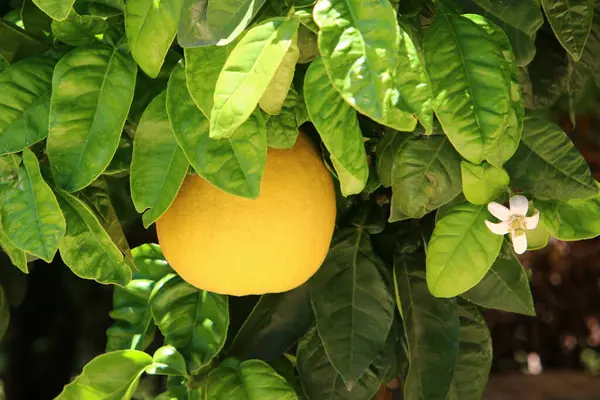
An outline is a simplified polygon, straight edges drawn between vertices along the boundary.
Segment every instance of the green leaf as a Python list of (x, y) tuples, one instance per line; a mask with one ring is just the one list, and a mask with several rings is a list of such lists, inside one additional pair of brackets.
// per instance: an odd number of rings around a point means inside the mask
[(10, 242), (20, 249), (49, 262), (51, 262), (65, 233), (65, 221), (54, 194), (41, 175), (37, 157), (28, 149), (23, 150), (23, 164), (19, 167), (18, 180), (12, 184), (5, 190), (2, 200), (2, 226)]
[(395, 221), (395, 215), (397, 208), (404, 214), (413, 218), (420, 218), (429, 212), (447, 203), (461, 192), (460, 158), (446, 137), (436, 135), (433, 136), (407, 140), (397, 152), (391, 174), (393, 195), (392, 200), (391, 222)]
[(345, 100), (361, 113), (380, 123), (402, 131), (413, 131), (416, 122), (410, 110), (401, 97), (397, 87), (396, 76), (398, 61), (400, 33), (394, 10), (388, 0), (376, 0), (365, 3), (359, 0), (317, 1), (313, 14), (314, 20), (319, 27), (318, 44), (322, 59), (333, 86)]
[(104, 171), (102, 175), (114, 175), (129, 174), (131, 164), (133, 148), (133, 142), (128, 136), (124, 135), (120, 138), (119, 144), (114, 156), (110, 163)]
[(367, 158), (363, 138), (354, 109), (343, 100), (339, 93), (335, 90), (330, 81), (321, 58), (317, 58), (310, 65), (306, 74), (304, 84), (304, 93), (308, 113), (327, 149), (331, 154), (331, 159), (341, 184), (343, 196), (360, 193), (364, 188), (368, 178), (368, 169)]
[(295, 19), (274, 18), (267, 21), (250, 29), (235, 47), (226, 61), (217, 81), (214, 93), (214, 101), (210, 118), (210, 138), (221, 138), (230, 137), (237, 128), (251, 115), (283, 60), (296, 35), (299, 22)]
[(467, 18), (450, 14), (439, 13), (430, 27), (425, 33), (424, 46), (425, 59), (431, 82), (434, 97), (433, 108), (446, 134), (458, 152), (467, 160), (476, 164), (481, 163), (494, 148), (506, 129), (508, 117), (511, 107), (510, 88), (510, 76), (507, 63), (494, 39), (476, 24)]
[(89, 207), (77, 198), (65, 191), (57, 190), (59, 203), (66, 220), (66, 233), (59, 247), (61, 257), (67, 266), (78, 276), (85, 279), (92, 279), (103, 284), (116, 284), (124, 287), (131, 280), (131, 270), (123, 254), (104, 229)]
[(319, 54), (316, 33), (312, 31), (303, 24), (301, 19), (301, 24), (298, 30), (298, 40), (299, 56), (298, 63), (302, 64), (312, 62)]
[(2, 339), (6, 333), (8, 329), (10, 322), (10, 307), (4, 288), (0, 285), (0, 339)]
[(21, 17), (23, 25), (26, 31), (39, 38), (49, 37), (51, 34), (51, 24), (53, 20), (36, 6), (32, 0), (23, 0), (21, 8)]
[(337, 371), (328, 359), (327, 354), (316, 328), (312, 328), (299, 342), (297, 353), (297, 367), (304, 392), (309, 400), (319, 400), (323, 399), (334, 400), (361, 400), (373, 398), (379, 387), (383, 382), (391, 365), (394, 353), (393, 348), (394, 342), (389, 340), (353, 388), (349, 392)]
[(29, 273), (27, 261), (27, 253), (23, 251), (14, 245), (10, 240), (1, 225), (0, 228), (0, 247), (8, 256), (13, 265), (15, 266), (24, 273), (27, 274)]
[(492, 201), (507, 189), (510, 179), (507, 172), (502, 168), (496, 168), (487, 163), (483, 163), (479, 165), (472, 164), (466, 161), (461, 161), (461, 171), (463, 190), (465, 197), (470, 203), (477, 204), (486, 204)]
[(536, 228), (532, 230), (527, 231), (526, 238), (527, 236), (527, 250), (536, 250), (544, 248), (548, 245), (550, 238), (550, 232), (541, 218)]
[(10, 23), (4, 21), (0, 19), (0, 59), (4, 59), (7, 64), (14, 63), (22, 59), (40, 54), (48, 49), (47, 45), (39, 41), (33, 37), (24, 30)]
[(310, 328), (314, 321), (310, 300), (308, 283), (287, 292), (262, 295), (250, 314), (236, 335), (226, 354), (244, 359), (250, 359), (254, 358), (269, 361), (276, 359), (293, 346)]
[(556, 36), (562, 45), (569, 53), (575, 61), (579, 60), (581, 56), (590, 32), (594, 15), (594, 0), (540, 0), (547, 18)]
[(460, 322), (460, 342), (458, 359), (455, 366), (451, 389), (446, 400), (478, 400), (483, 399), (493, 358), (492, 351), (492, 343), (489, 330), (483, 317), (476, 306), (463, 302), (459, 302), (458, 315)]
[(231, 42), (245, 29), (258, 12), (266, 0), (225, 0), (217, 1), (195, 0), (184, 0), (181, 19), (179, 25), (177, 37), (178, 43), (183, 47), (190, 47), (209, 46), (215, 44), (222, 46)]
[(102, 46), (79, 47), (70, 52), (61, 59), (56, 66), (52, 81), (52, 93), (50, 105), (49, 132), (47, 147), (48, 156), (56, 184), (62, 189), (73, 192), (84, 188), (100, 175), (109, 164), (118, 146), (120, 137), (133, 96), (135, 84), (136, 66), (132, 59), (118, 50)]
[(503, 241), (502, 237), (491, 232), (487, 227), (484, 222), (489, 215), (485, 205), (475, 205), (468, 203), (461, 203), (449, 210), (436, 224), (430, 241), (427, 247), (427, 278), (428, 288), (435, 297), (453, 297), (462, 293), (475, 286), (486, 274), (499, 254)]
[(248, 360), (238, 364), (235, 360), (230, 359), (224, 361), (219, 367), (211, 371), (206, 381), (204, 399), (209, 400), (231, 399), (242, 400), (296, 400), (297, 396), (292, 387), (266, 363), (259, 360)]
[(130, 0), (126, 2), (125, 19), (125, 26), (129, 49), (133, 57), (142, 70), (153, 79), (158, 76), (166, 55), (176, 35), (180, 17), (183, 0), (156, 1), (152, 0)]
[(404, 255), (394, 260), (394, 274), (395, 290), (397, 306), (402, 318), (408, 345), (408, 353), (410, 358), (408, 374), (405, 379), (404, 388), (405, 397), (413, 399), (445, 399), (450, 388), (454, 368), (458, 355), (459, 321), (456, 313), (457, 307), (455, 299), (441, 299), (433, 297), (429, 291), (425, 277), (425, 256), (421, 253), (410, 255)]
[(106, 351), (129, 349), (145, 350), (151, 343), (155, 335), (156, 327), (153, 321), (149, 303), (149, 297), (156, 282), (168, 274), (173, 272), (165, 260), (159, 246), (155, 244), (145, 244), (131, 250), (136, 268), (133, 272), (132, 280), (124, 287), (115, 287), (113, 297), (113, 309), (109, 314), (116, 322), (106, 330), (107, 340)]
[(186, 78), (183, 67), (180, 65), (173, 70), (168, 86), (166, 105), (170, 123), (177, 141), (183, 152), (197, 173), (216, 187), (231, 194), (248, 198), (258, 198), (260, 191), (260, 185), (266, 161), (267, 143), (265, 122), (260, 110), (256, 110), (234, 133), (231, 137), (217, 140), (209, 137), (209, 122), (193, 101), (186, 87)]
[(0, 154), (17, 152), (45, 138), (48, 134), (48, 117), (50, 102), (50, 95), (52, 87), (52, 74), (56, 61), (48, 57), (34, 57), (23, 60), (12, 65), (0, 74), (0, 135)]
[(348, 390), (353, 387), (383, 347), (392, 323), (394, 304), (386, 283), (380, 272), (383, 262), (374, 254), (368, 234), (361, 228), (348, 228), (338, 231), (334, 237), (331, 248), (323, 264), (311, 281), (311, 299), (319, 334), (322, 339), (329, 359), (344, 381)]
[(178, 352), (176, 348), (170, 345), (167, 345), (157, 349), (153, 356), (154, 363), (146, 369), (146, 373), (157, 375), (178, 375), (188, 377), (186, 363), (184, 357)]
[(184, 281), (177, 274), (170, 274), (157, 282), (150, 296), (150, 304), (154, 320), (165, 337), (165, 343), (173, 346), (187, 359), (189, 374), (195, 374), (218, 354), (224, 344), (229, 323), (228, 300), (227, 296), (212, 293), (197, 289)]
[(300, 114), (303, 106), (304, 108), (303, 99), (293, 87), (290, 87), (280, 113), (277, 115), (270, 116), (266, 123), (268, 147), (286, 149), (292, 148), (295, 144), (299, 133), (300, 125), (304, 122)]
[(376, 152), (377, 156), (376, 163), (377, 172), (383, 186), (388, 187), (392, 186), (392, 172), (395, 159), (400, 148), (411, 136), (390, 129), (386, 129), (383, 136), (376, 145)]
[(72, 9), (75, 0), (33, 0), (34, 4), (41, 10), (51, 17), (54, 20), (61, 21), (66, 19)]
[(75, 11), (81, 14), (85, 14), (94, 15), (99, 17), (108, 18), (123, 15), (125, 10), (125, 5), (124, 0), (76, 0), (74, 7)]
[(97, 16), (91, 15), (79, 15), (72, 10), (67, 19), (60, 21), (53, 21), (51, 25), (52, 32), (55, 38), (67, 44), (74, 46), (79, 46), (92, 45), (98, 43), (103, 33), (107, 30), (109, 26), (106, 20)]
[(599, 190), (590, 172), (589, 166), (568, 137), (560, 127), (540, 117), (529, 116), (525, 119), (522, 140), (516, 153), (505, 165), (513, 183), (521, 190), (532, 194), (538, 197), (560, 200), (580, 199), (589, 198), (598, 194)]
[(62, 391), (55, 400), (100, 400), (109, 399), (130, 400), (137, 387), (140, 377), (144, 371), (153, 361), (151, 356), (143, 352), (135, 350), (122, 350), (99, 355), (84, 366), (83, 371), (69, 384)]
[(297, 42), (297, 33), (293, 38), (291, 43), (280, 64), (274, 75), (259, 101), (260, 108), (270, 115), (276, 115), (280, 113), (284, 102), (290, 89), (294, 75), (295, 69), (299, 56), (299, 50)]
[(165, 104), (167, 92), (163, 92), (154, 98), (142, 116), (135, 135), (130, 176), (132, 198), (137, 211), (143, 214), (143, 222), (145, 227), (149, 226), (159, 218), (169, 207), (175, 198), (188, 170), (189, 164), (182, 149), (178, 145), (169, 122)]
[(499, 256), (481, 281), (475, 286), (460, 296), (482, 307), (533, 316), (535, 315), (535, 310), (527, 276), (520, 262), (507, 241), (504, 241)]

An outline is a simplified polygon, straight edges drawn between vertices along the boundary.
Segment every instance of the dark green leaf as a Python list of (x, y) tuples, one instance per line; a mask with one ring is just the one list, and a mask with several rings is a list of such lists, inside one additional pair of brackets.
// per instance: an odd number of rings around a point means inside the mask
[(67, 19), (60, 21), (53, 21), (51, 26), (52, 32), (55, 38), (67, 44), (74, 46), (79, 46), (92, 45), (99, 42), (99, 39), (109, 26), (105, 19), (91, 15), (79, 15), (72, 10)]
[(38, 38), (42, 38), (50, 36), (52, 19), (37, 7), (32, 0), (23, 0), (21, 8), (21, 17), (23, 25), (26, 31), (34, 35)]
[(507, 190), (510, 179), (506, 171), (502, 168), (496, 168), (487, 163), (483, 163), (479, 165), (472, 164), (466, 161), (461, 161), (461, 171), (463, 190), (465, 197), (470, 203), (477, 204), (486, 204), (492, 201), (502, 193)]
[(516, 153), (505, 165), (513, 183), (522, 190), (540, 197), (558, 200), (582, 199), (589, 198), (598, 194), (599, 190), (590, 172), (589, 166), (568, 137), (560, 127), (540, 117), (529, 116), (525, 119), (522, 140)]
[(158, 375), (178, 375), (187, 377), (187, 369), (185, 359), (177, 350), (177, 349), (170, 345), (160, 347), (154, 354), (153, 357), (154, 362), (147, 370), (148, 373)]
[(113, 175), (128, 174), (130, 170), (133, 148), (133, 141), (127, 136), (123, 135), (120, 139), (118, 147), (108, 167), (104, 170), (103, 175)]
[(490, 216), (485, 205), (475, 205), (468, 203), (460, 203), (449, 210), (437, 223), (427, 247), (427, 280), (428, 288), (435, 297), (453, 297), (462, 293), (475, 286), (486, 274), (499, 254), (503, 240), (501, 236), (494, 234), (486, 227), (485, 220)]
[(44, 12), (48, 15), (54, 20), (61, 21), (67, 18), (73, 6), (75, 0), (33, 0), (34, 3)]
[(135, 350), (122, 350), (99, 355), (85, 365), (81, 374), (65, 387), (55, 400), (93, 400), (110, 399), (129, 400), (134, 393), (142, 373), (153, 361), (151, 356), (143, 352)]
[(62, 214), (54, 194), (41, 175), (37, 157), (28, 149), (24, 149), (23, 154), (23, 164), (19, 167), (18, 180), (9, 186), (4, 193), (2, 200), (2, 226), (10, 242), (20, 249), (45, 260), (51, 262), (65, 233), (65, 219)]
[(331, 363), (340, 374), (349, 390), (354, 386), (383, 347), (392, 323), (394, 304), (386, 283), (379, 270), (383, 264), (373, 251), (368, 234), (361, 228), (348, 228), (338, 231), (334, 237), (331, 249), (325, 261), (311, 281), (311, 297), (319, 334), (322, 339)]
[(87, 14), (107, 18), (118, 16), (124, 14), (125, 6), (124, 0), (76, 0), (74, 6), (75, 11), (80, 14)]
[(298, 28), (298, 38), (299, 56), (298, 63), (302, 64), (311, 62), (313, 60), (319, 55), (316, 33), (312, 31), (303, 24)]
[(377, 158), (376, 164), (377, 168), (377, 172), (383, 186), (388, 187), (392, 186), (392, 172), (395, 159), (398, 152), (401, 147), (411, 136), (387, 128), (383, 136), (377, 144), (376, 148)]
[(306, 74), (304, 84), (304, 94), (309, 115), (311, 120), (315, 126), (330, 154), (331, 160), (339, 178), (344, 196), (360, 193), (364, 188), (368, 178), (368, 167), (363, 138), (354, 109), (346, 103), (330, 82), (321, 57), (312, 62)]
[(13, 63), (25, 58), (43, 53), (43, 52), (49, 48), (43, 43), (34, 38), (25, 31), (14, 25), (6, 22), (0, 19), (0, 58), (4, 59), (6, 63)]
[(421, 252), (413, 255), (404, 255), (394, 260), (394, 276), (396, 300), (403, 322), (408, 345), (408, 353), (410, 357), (410, 366), (404, 385), (404, 391), (406, 398), (415, 399), (445, 399), (450, 389), (454, 367), (458, 358), (459, 321), (456, 313), (457, 307), (455, 299), (441, 299), (433, 297), (429, 291), (425, 276), (425, 257)]
[(182, 149), (178, 145), (168, 120), (165, 103), (166, 99), (166, 91), (154, 98), (142, 116), (134, 140), (130, 179), (131, 185), (132, 198), (137, 211), (143, 213), (143, 222), (145, 227), (149, 226), (159, 218), (168, 208), (174, 199), (183, 181), (188, 170), (189, 164)]
[(304, 122), (299, 112), (304, 105), (303, 100), (295, 89), (291, 87), (283, 104), (281, 112), (277, 115), (270, 116), (266, 123), (268, 147), (287, 149), (291, 148), (295, 145), (299, 131), (300, 125)]
[(563, 46), (569, 53), (575, 61), (579, 60), (581, 56), (591, 28), (594, 15), (594, 0), (540, 0), (547, 18), (556, 36)]
[(170, 274), (157, 282), (150, 297), (150, 304), (153, 317), (161, 332), (165, 337), (165, 343), (173, 346), (186, 358), (189, 372), (195, 374), (218, 354), (224, 344), (229, 323), (228, 298), (225, 296), (200, 290), (190, 285), (174, 274)]
[(390, 222), (396, 221), (397, 210), (412, 218), (420, 218), (429, 212), (447, 203), (459, 194), (462, 188), (461, 181), (460, 165), (461, 159), (445, 136), (433, 136), (407, 140), (397, 152), (392, 171), (392, 208)]
[(79, 47), (70, 52), (60, 60), (56, 66), (52, 81), (52, 92), (50, 110), (49, 135), (47, 145), (48, 156), (56, 184), (62, 189), (72, 192), (82, 189), (98, 177), (109, 164), (118, 146), (121, 133), (133, 96), (135, 84), (136, 66), (132, 59), (118, 50), (102, 46)]
[(508, 242), (504, 241), (500, 254), (490, 269), (478, 284), (460, 296), (478, 305), (483, 307), (528, 315), (535, 315), (535, 311), (531, 293), (527, 276), (523, 268)]

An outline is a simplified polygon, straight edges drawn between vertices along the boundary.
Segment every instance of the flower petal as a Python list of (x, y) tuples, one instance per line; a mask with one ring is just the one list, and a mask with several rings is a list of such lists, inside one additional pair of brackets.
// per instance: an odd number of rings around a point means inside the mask
[(506, 221), (510, 219), (511, 215), (511, 210), (510, 210), (506, 207), (503, 205), (495, 202), (491, 202), (489, 203), (488, 204), (488, 211), (495, 217), (502, 221)]
[(528, 209), (528, 201), (526, 197), (521, 195), (517, 195), (510, 198), (510, 210), (512, 214), (522, 216), (526, 216)]
[(525, 218), (526, 227), (528, 230), (532, 230), (536, 228), (539, 222), (540, 214), (539, 216), (539, 212), (536, 208), (534, 211), (534, 215)]
[(520, 230), (516, 230), (511, 232), (511, 239), (515, 253), (519, 254), (523, 254), (527, 249), (527, 239), (524, 231)]
[(509, 225), (508, 221), (503, 221), (499, 223), (493, 223), (487, 220), (485, 220), (485, 222), (489, 230), (495, 234), (500, 235), (504, 235), (508, 233), (509, 231)]

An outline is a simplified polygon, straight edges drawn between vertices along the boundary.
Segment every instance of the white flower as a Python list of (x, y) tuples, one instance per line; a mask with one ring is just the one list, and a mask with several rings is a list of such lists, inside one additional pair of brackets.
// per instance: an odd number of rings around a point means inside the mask
[(494, 233), (499, 235), (503, 235), (510, 233), (511, 239), (514, 249), (517, 254), (523, 254), (527, 249), (527, 245), (526, 230), (531, 230), (535, 229), (539, 222), (539, 213), (537, 209), (534, 210), (534, 215), (530, 217), (526, 216), (528, 209), (528, 201), (525, 196), (517, 195), (510, 198), (510, 209), (501, 204), (494, 202), (488, 203), (488, 211), (502, 222), (494, 223), (487, 220), (485, 222), (488, 228)]

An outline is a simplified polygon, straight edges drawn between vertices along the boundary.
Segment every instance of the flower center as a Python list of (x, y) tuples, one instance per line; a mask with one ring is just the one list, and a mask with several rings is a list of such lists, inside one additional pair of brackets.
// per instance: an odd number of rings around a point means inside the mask
[(524, 234), (526, 230), (526, 218), (523, 216), (513, 215), (510, 220), (509, 223), (509, 230), (517, 235)]

